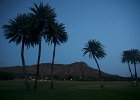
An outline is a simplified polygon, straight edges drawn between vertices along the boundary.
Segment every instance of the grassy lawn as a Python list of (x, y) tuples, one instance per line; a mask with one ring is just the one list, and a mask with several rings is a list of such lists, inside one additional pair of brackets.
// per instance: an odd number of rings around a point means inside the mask
[[(105, 87), (102, 89), (101, 90), (99, 82), (86, 82), (68, 81), (55, 81), (54, 88), (53, 90), (49, 89), (50, 82), (39, 82), (39, 85), (38, 90), (34, 91), (35, 90), (26, 90), (24, 86), (24, 82), (22, 81), (0, 81), (0, 100), (140, 100), (140, 87), (130, 87), (130, 83), (126, 82), (104, 82)], [(33, 84), (33, 82), (29, 82), (32, 84)]]

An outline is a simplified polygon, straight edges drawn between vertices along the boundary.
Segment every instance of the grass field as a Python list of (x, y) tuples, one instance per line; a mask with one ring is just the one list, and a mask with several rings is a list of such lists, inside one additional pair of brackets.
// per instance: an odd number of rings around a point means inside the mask
[[(0, 81), (0, 100), (140, 100), (140, 87), (130, 87), (130, 83), (126, 82), (104, 82), (105, 87), (104, 88), (100, 88), (99, 82), (86, 82), (68, 81), (55, 81), (54, 88), (53, 90), (49, 89), (49, 82), (39, 82), (39, 85), (38, 90), (34, 91), (35, 90), (26, 90), (24, 86), (24, 82), (22, 81)], [(30, 83), (33, 84), (33, 82)]]

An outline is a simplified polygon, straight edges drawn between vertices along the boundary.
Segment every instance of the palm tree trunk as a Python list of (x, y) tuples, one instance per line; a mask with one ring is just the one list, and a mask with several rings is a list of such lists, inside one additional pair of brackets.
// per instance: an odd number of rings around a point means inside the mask
[(51, 82), (50, 89), (53, 89), (53, 76), (54, 64), (55, 52), (56, 47), (56, 43), (54, 43), (53, 56), (51, 68)]
[(133, 86), (133, 77), (132, 72), (130, 66), (130, 64), (128, 62), (129, 71), (131, 75), (131, 86)]
[(137, 75), (136, 67), (136, 63), (134, 63), (135, 72), (135, 76), (136, 86), (138, 86)]
[(38, 55), (37, 67), (36, 72), (35, 81), (34, 90), (38, 89), (37, 88), (37, 83), (39, 76), (39, 67), (40, 63), (41, 51), (41, 34), (39, 38), (40, 39), (39, 42)]
[(100, 81), (101, 87), (102, 88), (105, 86), (102, 84), (102, 80), (101, 71), (98, 63), (96, 57), (94, 57), (94, 59), (96, 63), (98, 68)]
[(25, 85), (28, 90), (30, 89), (29, 83), (27, 81), (27, 74), (25, 66), (24, 51), (24, 38), (22, 41), (21, 54), (22, 63), (23, 69), (23, 73), (25, 80)]

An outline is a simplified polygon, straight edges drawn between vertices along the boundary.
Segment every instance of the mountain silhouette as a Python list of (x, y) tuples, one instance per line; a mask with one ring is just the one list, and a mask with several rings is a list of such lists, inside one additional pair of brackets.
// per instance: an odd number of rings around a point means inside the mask
[[(74, 79), (83, 78), (87, 80), (98, 80), (99, 78), (98, 70), (88, 66), (85, 62), (73, 62), (75, 63), (67, 64), (54, 64), (54, 73), (53, 71), (54, 77), (56, 77), (58, 79), (66, 79), (64, 78), (68, 79), (72, 78)], [(44, 63), (40, 64), (40, 76), (42, 77), (46, 76), (44, 77), (48, 77), (50, 76), (51, 68), (51, 63)], [(17, 74), (22, 74), (22, 67), (20, 66), (13, 66), (9, 67), (0, 67), (0, 72), (5, 72)], [(123, 77), (115, 75), (107, 74), (109, 73), (102, 72), (102, 76), (104, 80), (119, 80), (123, 78)], [(36, 69), (36, 65), (33, 65), (25, 67), (27, 68), (27, 73), (31, 75), (35, 75)]]

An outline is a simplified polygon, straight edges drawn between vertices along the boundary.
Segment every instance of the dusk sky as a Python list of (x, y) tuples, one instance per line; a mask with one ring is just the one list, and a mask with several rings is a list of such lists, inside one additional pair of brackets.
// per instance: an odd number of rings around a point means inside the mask
[[(122, 51), (132, 49), (132, 48), (136, 49), (140, 49), (140, 0), (0, 0), (0, 27), (8, 23), (9, 19), (14, 18), (17, 14), (22, 13), (30, 13), (29, 7), (33, 7), (33, 3), (39, 4), (42, 1), (44, 5), (48, 3), (51, 7), (55, 8), (55, 12), (57, 13), (57, 18), (58, 22), (65, 23), (66, 30), (69, 36), (67, 42), (61, 45), (56, 47), (56, 54), (55, 63), (64, 64), (70, 64), (70, 63), (83, 61), (87, 63), (89, 66), (97, 69), (95, 61), (93, 59), (89, 59), (89, 55), (83, 56), (82, 48), (84, 48), (87, 41), (91, 39), (95, 39), (99, 41), (104, 45), (107, 56), (103, 59), (98, 61), (100, 65), (102, 71), (112, 74), (116, 75), (129, 76), (129, 73), (127, 64), (123, 64), (120, 62), (120, 58)], [(3, 30), (4, 29), (0, 28), (0, 67), (21, 65), (21, 55), (20, 57), (21, 49), (21, 45), (17, 45), (14, 43), (8, 43), (8, 40), (5, 39), (3, 35)], [(42, 46), (41, 59), (41, 63), (51, 63), (52, 57), (52, 52), (53, 48), (50, 44), (49, 46), (43, 39)], [(37, 64), (38, 46), (33, 48), (25, 49), (25, 57), (26, 65)], [(137, 70), (139, 77), (140, 75), (140, 64), (137, 64)], [(130, 66), (133, 68), (133, 65)], [(133, 71), (134, 74), (134, 68)]]

